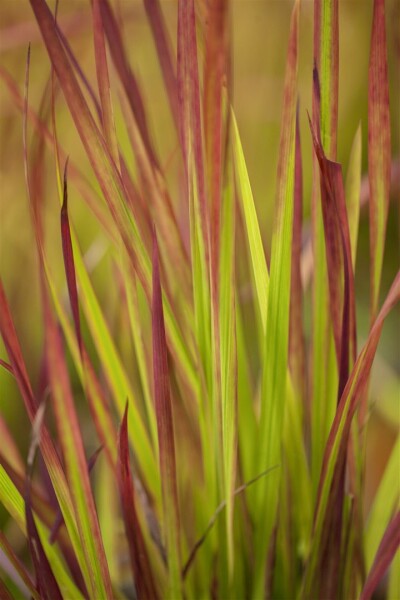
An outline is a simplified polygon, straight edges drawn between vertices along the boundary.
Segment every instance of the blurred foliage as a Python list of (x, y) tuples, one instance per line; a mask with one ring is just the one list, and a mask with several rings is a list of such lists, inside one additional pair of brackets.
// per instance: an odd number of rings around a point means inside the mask
[[(267, 254), (270, 246), (282, 99), (283, 79), (289, 20), (292, 2), (288, 0), (232, 0), (234, 104)], [(37, 261), (24, 180), (22, 140), (22, 119), (4, 85), (0, 85), (0, 267), (32, 381), (37, 385), (42, 352), (42, 328), (39, 295)], [(371, 0), (340, 1), (340, 59), (338, 160), (347, 163), (355, 131), (361, 120), (363, 141), (363, 174), (367, 165), (367, 102), (368, 54), (372, 9)], [(126, 1), (114, 0), (124, 28), (132, 66), (142, 86), (152, 132), (163, 165), (172, 165), (176, 157), (177, 142), (173, 128), (157, 58), (143, 6), (138, 0)], [(33, 106), (39, 108), (50, 70), (50, 65), (27, 1), (3, 0), (0, 4), (0, 63), (14, 76), (22, 92), (28, 41), (32, 44), (29, 98)], [(400, 366), (400, 310), (398, 306), (390, 316), (384, 328), (373, 378), (381, 384), (372, 386), (375, 408), (382, 404), (381, 416), (372, 426), (370, 455), (376, 457), (375, 449), (387, 456), (382, 440), (398, 423), (398, 401)], [(93, 264), (93, 282), (116, 335), (120, 335), (122, 329), (118, 312), (118, 289), (106, 245), (99, 236), (98, 226), (73, 188), (70, 193), (70, 211), (83, 249), (90, 253)], [(303, 146), (304, 214), (306, 225), (310, 218), (311, 170), (311, 142), (306, 111), (311, 109), (311, 87), (313, 2), (305, 1), (302, 8), (299, 80), (301, 137)], [(94, 83), (95, 75), (89, 3), (60, 1), (59, 20), (89, 80)], [(400, 154), (399, 94), (400, 34), (398, 27), (400, 11), (399, 0), (387, 0), (387, 25), (392, 121), (392, 156), (398, 159)], [(361, 216), (356, 272), (357, 308), (361, 345), (368, 327), (369, 272), (368, 212), (364, 206)], [(9, 374), (0, 368), (0, 409), (26, 456), (30, 429), (15, 383)], [(64, 279), (59, 231), (59, 210), (55, 183), (53, 158), (46, 149), (47, 172), (46, 187), (46, 236), (50, 258), (61, 283)], [(399, 264), (399, 206), (397, 185), (389, 214), (382, 292), (384, 296)], [(57, 101), (57, 119), (60, 142), (83, 169), (90, 173), (87, 159), (61, 94)], [(176, 7), (174, 2), (167, 0), (162, 5), (172, 39), (176, 39)], [(122, 116), (116, 114), (119, 139), (126, 138)], [(305, 321), (310, 322), (310, 304), (305, 305)], [(166, 172), (172, 185), (175, 171), (167, 167)], [(380, 476), (374, 471), (373, 480)]]

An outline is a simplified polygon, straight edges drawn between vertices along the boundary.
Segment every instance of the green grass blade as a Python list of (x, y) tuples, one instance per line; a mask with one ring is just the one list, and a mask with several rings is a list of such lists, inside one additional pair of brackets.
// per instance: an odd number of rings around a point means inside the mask
[(234, 523), (233, 519), (234, 503), (234, 494), (236, 475), (237, 416), (237, 364), (236, 341), (235, 294), (235, 207), (232, 183), (228, 180), (223, 197), (221, 242), (219, 296), (220, 354), (221, 377), (222, 429), (223, 464), (224, 472), (224, 494), (226, 498), (226, 519), (229, 579), (232, 579), (234, 568)]
[[(329, 308), (329, 300), (325, 242), (319, 188), (319, 179), (317, 159), (313, 158), (312, 225), (314, 270), (313, 287), (312, 357), (311, 448), (312, 477), (314, 494), (316, 496), (325, 444), (334, 415), (337, 401), (338, 369), (334, 350)], [(321, 112), (318, 116), (315, 104), (315, 96), (313, 96), (313, 124), (317, 126), (316, 120), (320, 118), (321, 141), (325, 154), (334, 161), (336, 156), (337, 121), (338, 109), (338, 55), (339, 51), (338, 28), (338, 0), (315, 0), (314, 5), (314, 62), (320, 75), (321, 87)]]
[(112, 591), (110, 578), (99, 527), (98, 520), (91, 488), (83, 444), (61, 343), (60, 334), (51, 312), (47, 290), (43, 289), (43, 293), (46, 340), (46, 355), (49, 372), (49, 380), (51, 384), (53, 393), (52, 398), (58, 432), (61, 445), (76, 518), (86, 565), (85, 581), (92, 598), (112, 598)]
[[(62, 560), (59, 556), (57, 547), (48, 542), (49, 532), (37, 518), (36, 523), (43, 546), (52, 566), (53, 571), (59, 586), (65, 597), (74, 598), (78, 600), (83, 600), (83, 596), (70, 577), (66, 570)], [(16, 523), (21, 531), (26, 537), (25, 511), (23, 498), (6, 472), (2, 465), (0, 465), (0, 502)]]
[[(300, 2), (296, 0), (293, 9), (290, 28), (284, 91), (281, 137), (279, 153), (275, 219), (272, 242), (265, 348), (263, 363), (261, 398), (260, 431), (257, 467), (260, 472), (267, 467), (282, 463), (282, 434), (285, 406), (290, 310), (291, 248), (293, 225), (294, 184), (295, 168), (295, 141), (296, 119), (299, 20)], [(262, 597), (264, 588), (267, 551), (270, 543), (277, 515), (280, 476), (281, 470), (277, 470), (274, 474), (259, 483), (257, 488), (256, 556), (255, 574), (253, 598)]]

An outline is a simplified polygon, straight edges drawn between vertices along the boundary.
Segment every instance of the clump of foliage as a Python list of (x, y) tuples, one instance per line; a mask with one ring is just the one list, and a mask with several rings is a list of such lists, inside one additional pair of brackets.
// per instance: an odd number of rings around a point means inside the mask
[[(230, 9), (228, 0), (208, 0), (204, 22), (197, 21), (194, 0), (177, 0), (177, 57), (173, 53), (159, 0), (144, 0), (165, 84), (165, 95), (177, 131), (181, 192), (167, 180), (147, 124), (146, 105), (128, 58), (119, 23), (109, 0), (92, 0), (93, 37), (98, 90), (93, 89), (45, 0), (29, 0), (52, 65), (44, 96), (50, 108), (37, 113), (29, 102), (29, 53), (24, 94), (4, 68), (0, 75), (22, 113), (26, 184), (36, 239), (45, 340), (42, 394), (33, 393), (5, 290), (0, 286), (0, 329), (8, 357), (0, 362), (14, 376), (32, 426), (32, 441), (27, 461), (23, 461), (5, 423), (1, 418), (0, 501), (26, 537), (31, 562), (19, 559), (5, 535), (0, 533), (4, 582), (0, 584), (1, 599), (27, 592), (32, 598), (247, 598), (370, 598), (386, 573), (399, 546), (400, 527), (397, 442), (369, 514), (363, 515), (365, 440), (370, 372), (385, 318), (400, 297), (400, 272), (382, 304), (379, 297), (389, 200), (391, 152), (384, 0), (374, 0), (368, 91), (368, 142), (371, 312), (369, 333), (361, 349), (357, 347), (354, 271), (358, 229), (361, 168), (361, 131), (357, 131), (344, 185), (342, 166), (335, 161), (338, 120), (338, 0), (315, 0), (313, 92), (309, 118), (313, 146), (312, 245), (312, 340), (306, 349), (302, 312), (304, 292), (301, 273), (309, 253), (302, 249), (302, 167), (297, 84), (300, 0), (295, 0), (291, 17), (284, 89), (271, 257), (266, 259), (231, 96)], [(120, 297), (120, 309), (130, 340), (129, 352), (122, 352), (95, 291), (68, 208), (70, 186), (88, 206), (108, 243)], [(51, 270), (43, 217), (44, 146), (52, 149), (60, 202), (60, 231), (67, 295)], [(99, 186), (93, 187), (72, 154), (68, 159), (57, 136), (56, 98), (61, 90)], [(78, 377), (97, 437), (99, 450), (89, 457), (74, 396)], [(114, 118), (115, 102), (122, 113), (134, 160), (132, 165), (118, 137)], [(244, 269), (251, 280), (251, 306), (243, 304), (237, 282)], [(400, 597), (399, 577), (394, 568), (387, 582), (388, 598)], [(28, 152), (27, 129), (34, 130), (35, 150)], [(45, 465), (40, 474), (35, 465), (36, 454)]]

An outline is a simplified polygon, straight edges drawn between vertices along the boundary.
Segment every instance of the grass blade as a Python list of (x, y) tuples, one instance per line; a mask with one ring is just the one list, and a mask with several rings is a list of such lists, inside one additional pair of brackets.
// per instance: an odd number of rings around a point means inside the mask
[[(281, 443), (285, 405), (289, 327), (291, 260), (291, 246), (293, 226), (293, 210), (295, 167), (295, 148), (299, 22), (300, 2), (296, 0), (292, 13), (290, 28), (284, 89), (281, 137), (279, 150), (275, 218), (272, 242), (266, 329), (265, 352), (263, 360), (259, 448), (259, 471), (264, 465), (282, 464)], [(280, 472), (277, 471), (274, 476), (260, 482), (257, 491), (256, 559), (253, 597), (258, 598), (263, 595), (267, 552), (271, 541), (277, 515)], [(268, 511), (263, 510), (268, 505)]]
[(209, 25), (206, 30), (204, 72), (204, 120), (205, 150), (207, 169), (207, 188), (211, 206), (210, 219), (212, 282), (212, 293), (215, 300), (217, 298), (220, 240), (221, 198), (224, 172), (226, 140), (228, 129), (229, 112), (225, 110), (229, 103), (225, 97), (225, 91), (230, 85), (228, 69), (229, 53), (228, 20), (228, 0), (212, 0), (208, 7), (208, 19)]
[(163, 506), (163, 522), (168, 561), (169, 581), (169, 595), (177, 599), (182, 597), (180, 569), (180, 541), (178, 495), (177, 488), (174, 435), (173, 426), (171, 396), (169, 380), (168, 355), (165, 334), (157, 239), (154, 230), (153, 235), (153, 286), (152, 309), (153, 355), (154, 392), (159, 444), (159, 456)]
[(68, 160), (65, 165), (64, 174), (64, 183), (63, 202), (61, 210), (61, 231), (63, 255), (66, 276), (69, 295), (72, 311), (76, 334), (80, 351), (82, 352), (82, 342), (80, 322), (78, 296), (77, 290), (75, 269), (72, 244), (68, 213), (68, 201), (67, 178)]
[(25, 566), (21, 562), (8, 541), (3, 532), (0, 531), (0, 550), (5, 554), (17, 573), (29, 591), (31, 595), (34, 600), (41, 600), (36, 589), (33, 581)]
[(218, 309), (219, 309), (220, 339), (221, 395), (223, 463), (224, 475), (224, 493), (226, 500), (226, 520), (228, 559), (228, 572), (231, 581), (234, 570), (234, 493), (236, 477), (237, 463), (237, 358), (236, 331), (235, 282), (235, 211), (233, 187), (232, 182), (228, 180), (223, 197), (222, 214), (219, 296)]
[(302, 239), (303, 186), (302, 177), (302, 164), (299, 119), (299, 107), (297, 107), (296, 120), (295, 165), (293, 220), (290, 300), (290, 320), (289, 343), (289, 364), (294, 387), (300, 398), (305, 398), (306, 384), (305, 345), (303, 328), (302, 323), (303, 318), (302, 311), (301, 255)]
[(231, 112), (235, 171), (237, 186), (242, 204), (253, 270), (253, 275), (256, 288), (258, 308), (260, 314), (264, 332), (265, 334), (267, 313), (267, 303), (269, 284), (269, 277), (256, 210), (255, 207), (249, 178), (245, 161), (237, 124), (233, 111)]
[(25, 507), (26, 527), (29, 547), (36, 575), (37, 589), (41, 597), (45, 600), (62, 600), (62, 595), (41, 542), (34, 518), (32, 509), (31, 496), (31, 482), (34, 460), (41, 435), (40, 431), (44, 417), (45, 404), (41, 404), (38, 409), (32, 428), (32, 438), (29, 450), (28, 459), (28, 470), (25, 482), (25, 491), (24, 495)]
[(374, 591), (386, 572), (400, 546), (400, 512), (399, 510), (395, 516), (389, 524), (386, 530), (379, 547), (373, 564), (370, 572), (369, 573), (359, 600), (370, 600)]
[(148, 153), (156, 166), (157, 162), (150, 138), (145, 110), (138, 83), (130, 67), (124, 47), (120, 29), (112, 9), (108, 0), (100, 0), (100, 5), (104, 29), (108, 42), (110, 52), (114, 65), (129, 101), (129, 105), (137, 123), (143, 140)]
[(97, 78), (100, 97), (102, 123), (105, 139), (108, 145), (109, 151), (117, 167), (119, 166), (119, 155), (115, 127), (112, 103), (108, 68), (101, 8), (101, 0), (94, 0), (92, 6), (93, 28)]
[[(340, 398), (347, 380), (350, 361), (350, 343), (353, 350), (352, 363), (354, 362), (356, 353), (356, 334), (354, 280), (352, 263), (350, 235), (344, 196), (344, 190), (342, 174), (340, 165), (327, 159), (318, 140), (320, 136), (313, 133), (314, 146), (320, 166), (321, 193), (322, 207), (326, 241), (328, 275), (331, 300), (331, 311), (334, 335), (340, 371), (338, 396)], [(342, 293), (341, 286), (342, 273), (344, 273), (344, 284)]]
[(45, 307), (46, 339), (46, 346), (49, 375), (53, 391), (53, 404), (58, 432), (62, 448), (83, 551), (89, 576), (84, 579), (92, 597), (99, 598), (112, 598), (113, 594), (106, 561), (93, 497), (90, 485), (89, 476), (80, 429), (74, 405), (59, 332), (52, 315), (48, 300), (44, 297)]
[(362, 139), (361, 123), (357, 129), (354, 139), (351, 151), (347, 173), (345, 190), (351, 243), (351, 250), (353, 269), (355, 271), (357, 251), (357, 243), (359, 224), (360, 202), (361, 180)]
[[(53, 572), (56, 578), (61, 591), (64, 596), (83, 600), (83, 596), (72, 580), (66, 570), (63, 562), (59, 557), (57, 549), (48, 542), (48, 531), (38, 519), (36, 525), (46, 554), (52, 566)], [(2, 465), (0, 465), (0, 501), (6, 510), (12, 517), (24, 535), (26, 535), (26, 521), (24, 499), (11, 480)], [(42, 428), (42, 436), (44, 431)]]
[(149, 599), (157, 600), (158, 596), (147, 553), (135, 505), (136, 503), (132, 475), (129, 462), (128, 429), (128, 422), (127, 418), (128, 410), (128, 403), (127, 403), (120, 429), (118, 440), (118, 451), (117, 474), (119, 490), (127, 538), (129, 546), (130, 558), (137, 596), (138, 600)]
[(327, 534), (329, 529), (325, 526), (327, 515), (327, 508), (329, 499), (336, 496), (337, 490), (331, 486), (334, 479), (337, 484), (340, 479), (336, 476), (340, 469), (340, 459), (345, 453), (352, 420), (366, 386), (384, 322), (387, 315), (393, 307), (400, 299), (400, 272), (398, 272), (379, 314), (370, 332), (367, 340), (356, 361), (339, 403), (329, 436), (323, 460), (323, 465), (314, 520), (314, 529), (310, 557), (304, 583), (303, 597), (307, 598), (313, 595), (318, 595), (317, 587), (321, 577), (321, 572), (318, 567), (318, 561), (321, 555), (321, 541), (323, 533)]
[[(311, 368), (312, 376), (311, 423), (311, 447), (313, 491), (316, 496), (325, 444), (334, 415), (337, 401), (338, 372), (332, 336), (332, 325), (329, 312), (329, 300), (325, 240), (319, 189), (319, 170), (316, 156), (313, 163), (312, 215), (312, 241), (314, 266), (313, 289), (312, 352)], [(321, 128), (321, 144), (328, 158), (335, 160), (336, 152), (338, 101), (338, 69), (339, 47), (338, 13), (339, 5), (338, 0), (315, 0), (314, 5), (314, 64), (321, 78), (321, 108), (316, 106), (316, 95), (313, 93), (313, 124), (315, 129)]]
[(400, 436), (398, 436), (391, 453), (388, 463), (386, 467), (374, 499), (368, 518), (366, 526), (365, 537), (366, 568), (368, 572), (372, 566), (374, 558), (378, 549), (378, 545), (384, 534), (385, 529), (389, 523), (391, 517), (400, 499), (400, 486), (398, 474), (400, 455)]
[(174, 122), (178, 132), (179, 130), (179, 116), (178, 99), (176, 71), (172, 53), (172, 45), (170, 40), (159, 0), (144, 0), (144, 5), (151, 28), (155, 44), (157, 49), (158, 57), (161, 68)]
[(390, 192), (390, 172), (391, 150), (388, 73), (386, 51), (385, 0), (375, 0), (374, 4), (369, 71), (368, 106), (368, 158), (370, 194), (369, 208), (370, 212), (370, 233), (371, 289), (371, 320), (374, 321), (377, 312), (384, 248), (384, 244)]

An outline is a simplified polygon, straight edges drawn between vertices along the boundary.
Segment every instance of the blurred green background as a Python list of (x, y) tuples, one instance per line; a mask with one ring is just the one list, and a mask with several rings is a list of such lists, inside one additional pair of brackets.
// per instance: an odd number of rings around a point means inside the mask
[[(232, 0), (234, 103), (267, 254), (270, 244), (286, 50), (292, 2), (284, 0)], [(33, 385), (38, 383), (43, 340), (36, 251), (24, 181), (22, 138), (22, 117), (2, 81), (0, 89), (0, 268)], [(367, 171), (367, 86), (372, 0), (340, 1), (340, 57), (338, 158), (346, 172), (353, 137), (361, 121), (363, 141), (363, 176)], [(153, 41), (142, 4), (136, 0), (121, 0), (113, 3), (123, 22), (125, 40), (132, 67), (140, 82), (153, 138), (172, 190), (176, 189), (177, 145)], [(367, 501), (386, 460), (399, 426), (400, 314), (398, 307), (386, 322), (375, 366), (372, 387), (372, 416), (369, 426)], [(50, 71), (50, 65), (27, 0), (1, 0), (0, 5), (0, 63), (13, 77), (23, 92), (27, 45), (32, 42), (29, 96), (32, 106), (38, 110)], [(71, 216), (83, 248), (88, 251), (93, 262), (93, 281), (111, 326), (118, 325), (118, 292), (107, 247), (96, 223), (72, 185), (70, 191)], [(311, 143), (306, 113), (311, 107), (313, 1), (307, 0), (302, 3), (299, 84), (304, 187), (304, 212), (305, 232), (309, 229), (311, 184)], [(60, 0), (59, 22), (89, 80), (96, 87), (91, 28), (90, 3), (84, 0)], [(400, 149), (399, 130), (400, 3), (396, 0), (386, 0), (387, 29), (392, 121), (392, 156), (398, 165)], [(45, 207), (46, 241), (52, 266), (60, 287), (64, 286), (59, 227), (59, 206), (55, 186), (54, 161), (52, 154), (46, 149), (46, 182)], [(368, 211), (364, 207), (361, 218), (356, 271), (358, 340), (360, 347), (368, 332), (369, 264)], [(0, 368), (0, 408), (25, 457), (29, 438), (29, 425), (14, 380)], [(399, 181), (394, 185), (389, 217), (382, 292), (386, 292), (399, 266)], [(57, 121), (60, 143), (93, 182), (90, 167), (61, 93), (57, 100)], [(174, 45), (176, 41), (176, 1), (161, 2)], [(123, 147), (128, 145), (121, 115), (117, 111), (117, 126)], [(311, 309), (308, 292), (305, 313), (308, 335)], [(204, 1), (197, 4), (200, 23), (204, 16)], [(7, 358), (4, 349), (0, 344), (0, 357)], [(34, 136), (29, 125), (29, 145)]]

